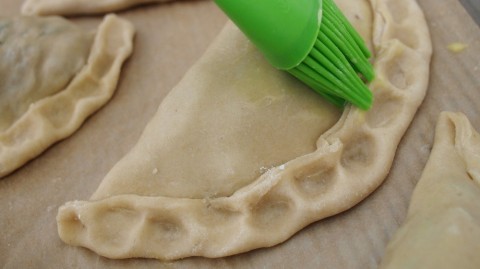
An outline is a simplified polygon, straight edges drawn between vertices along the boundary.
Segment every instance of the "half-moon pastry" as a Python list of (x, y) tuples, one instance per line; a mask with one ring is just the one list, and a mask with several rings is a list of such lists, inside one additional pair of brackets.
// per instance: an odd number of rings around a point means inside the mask
[(413, 194), (405, 222), (396, 233), (388, 246), (380, 268), (390, 269), (397, 268), (418, 268), (433, 269), (452, 268), (473, 269), (480, 268), (480, 203), (480, 134), (475, 131), (465, 115), (459, 113), (443, 112), (438, 120), (434, 144), (430, 157)]
[(349, 209), (365, 198), (382, 183), (390, 168), (399, 142), (421, 103), (427, 89), (431, 48), (429, 33), (421, 10), (415, 1), (345, 1), (337, 2), (374, 49), (377, 78), (370, 86), (375, 96), (373, 108), (367, 112), (348, 106), (343, 112), (327, 104), (312, 91), (288, 75), (272, 68), (235, 26), (229, 23), (208, 50), (164, 100), (134, 148), (111, 169), (89, 201), (72, 201), (61, 207), (57, 216), (58, 232), (63, 241), (72, 245), (83, 246), (109, 258), (145, 257), (170, 260), (191, 256), (220, 257), (281, 243), (308, 224)]
[(111, 97), (116, 87), (122, 64), (132, 51), (134, 29), (130, 23), (113, 15), (108, 15), (99, 27), (95, 36), (85, 32), (66, 20), (58, 17), (41, 18), (37, 17), (22, 17), (0, 21), (0, 173), (0, 177), (7, 175), (41, 153), (54, 143), (70, 135), (79, 128), (86, 118), (105, 104)]

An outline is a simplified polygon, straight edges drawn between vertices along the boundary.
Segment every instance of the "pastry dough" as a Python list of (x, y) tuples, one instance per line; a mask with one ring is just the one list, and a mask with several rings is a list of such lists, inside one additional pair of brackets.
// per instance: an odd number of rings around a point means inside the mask
[[(177, 259), (190, 256), (221, 257), (280, 243), (310, 223), (341, 212), (357, 204), (379, 186), (389, 171), (397, 145), (423, 99), (427, 88), (431, 50), (429, 34), (422, 12), (415, 1), (371, 1), (340, 3), (350, 17), (373, 26), (363, 28), (373, 42), (377, 79), (370, 85), (375, 97), (373, 108), (367, 112), (348, 106), (338, 119), (338, 111), (329, 106), (311, 91), (289, 76), (270, 67), (233, 24), (228, 24), (206, 53), (164, 100), (137, 144), (108, 174), (90, 200), (69, 202), (60, 208), (57, 218), (59, 236), (68, 244), (86, 247), (104, 256), (112, 258), (145, 257), (163, 259)], [(361, 3), (367, 7), (358, 10), (357, 3)]]
[(405, 223), (401, 227), (394, 236), (388, 247), (380, 268), (416, 268), (435, 269), (450, 268), (475, 269), (480, 268), (480, 207), (480, 135), (472, 127), (465, 115), (459, 113), (443, 112), (440, 117), (437, 125), (434, 146), (429, 160), (413, 194)]
[(112, 12), (125, 9), (134, 6), (148, 3), (159, 2), (167, 2), (173, 0), (94, 0), (96, 1), (90, 0), (26, 0), (22, 6), (21, 12), (25, 15), (69, 15), (92, 14), (100, 14)]
[(56, 17), (45, 18), (25, 17), (19, 17), (0, 21), (0, 44), (0, 74), (2, 78), (0, 86), (0, 131), (4, 131), (23, 115), (31, 104), (41, 99), (54, 94), (63, 89), (80, 69), (85, 65), (93, 40), (93, 35), (86, 33), (75, 25), (63, 19)]
[(62, 18), (46, 18), (24, 17), (0, 22), (0, 40), (2, 44), (0, 58), (0, 76), (4, 78), (0, 83), (0, 177), (5, 176), (42, 152), (52, 144), (72, 134), (82, 124), (85, 119), (108, 101), (115, 90), (122, 64), (132, 51), (133, 28), (130, 23), (113, 15), (108, 15), (100, 26), (94, 40), (92, 34), (84, 33), (72, 24)]

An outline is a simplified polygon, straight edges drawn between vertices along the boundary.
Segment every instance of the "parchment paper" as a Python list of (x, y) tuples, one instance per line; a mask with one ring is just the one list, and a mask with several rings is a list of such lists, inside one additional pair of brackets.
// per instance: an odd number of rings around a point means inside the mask
[[(66, 245), (58, 238), (55, 219), (58, 206), (70, 200), (87, 200), (108, 171), (136, 142), (143, 129), (163, 98), (202, 53), (227, 20), (211, 1), (182, 1), (173, 3), (146, 5), (118, 14), (133, 22), (137, 30), (134, 53), (125, 66), (118, 89), (111, 102), (87, 120), (80, 130), (70, 137), (58, 143), (14, 173), (0, 180), (0, 265), (4, 268), (295, 268), (375, 268), (383, 254), (386, 244), (404, 218), (411, 193), (424, 167), (432, 145), (434, 125), (441, 110), (462, 111), (467, 115), (476, 129), (480, 129), (480, 30), (457, 0), (418, 0), (426, 15), (431, 31), (434, 48), (430, 86), (425, 100), (400, 145), (390, 174), (383, 185), (363, 202), (347, 212), (310, 225), (281, 245), (221, 259), (190, 258), (175, 262), (163, 262), (145, 259), (109, 260), (86, 249)], [(21, 0), (0, 0), (0, 16), (11, 16), (19, 14)], [(94, 29), (102, 18), (98, 17), (71, 18), (87, 29)], [(455, 54), (446, 47), (455, 41), (469, 45), (465, 51)]]

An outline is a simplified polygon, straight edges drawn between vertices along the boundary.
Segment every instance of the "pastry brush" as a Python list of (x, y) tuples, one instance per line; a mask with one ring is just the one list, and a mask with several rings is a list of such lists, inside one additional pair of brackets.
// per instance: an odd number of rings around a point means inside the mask
[(339, 106), (344, 106), (347, 102), (367, 111), (372, 106), (373, 96), (366, 84), (374, 79), (373, 67), (369, 61), (371, 54), (360, 36), (332, 0), (215, 0), (216, 3), (264, 55), (267, 60), (276, 68), (287, 71), (331, 102)]

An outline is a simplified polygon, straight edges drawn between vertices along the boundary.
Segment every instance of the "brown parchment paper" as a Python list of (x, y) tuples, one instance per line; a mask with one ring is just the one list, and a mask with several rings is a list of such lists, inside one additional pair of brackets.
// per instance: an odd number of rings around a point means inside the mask
[[(203, 52), (227, 20), (210, 0), (144, 5), (118, 14), (134, 23), (137, 30), (134, 53), (124, 67), (118, 89), (113, 98), (105, 107), (89, 118), (74, 135), (58, 143), (19, 170), (0, 180), (0, 267), (5, 268), (375, 268), (383, 254), (386, 244), (404, 218), (411, 193), (424, 167), (432, 145), (434, 125), (440, 111), (461, 111), (467, 115), (476, 129), (480, 129), (480, 30), (457, 0), (418, 0), (425, 13), (430, 27), (434, 48), (430, 86), (425, 100), (400, 145), (390, 174), (383, 185), (362, 203), (344, 213), (310, 225), (284, 243), (272, 248), (255, 250), (244, 254), (220, 259), (190, 258), (175, 262), (166, 262), (144, 259), (109, 260), (83, 248), (68, 246), (61, 241), (57, 234), (55, 217), (59, 206), (70, 200), (86, 200), (95, 190), (106, 173), (136, 142), (144, 127), (156, 110), (162, 99)], [(0, 0), (0, 16), (11, 16), (19, 14), (21, 0)], [(100, 16), (71, 19), (87, 29), (93, 29), (100, 23)], [(469, 45), (462, 53), (452, 53), (446, 47), (454, 41)]]

